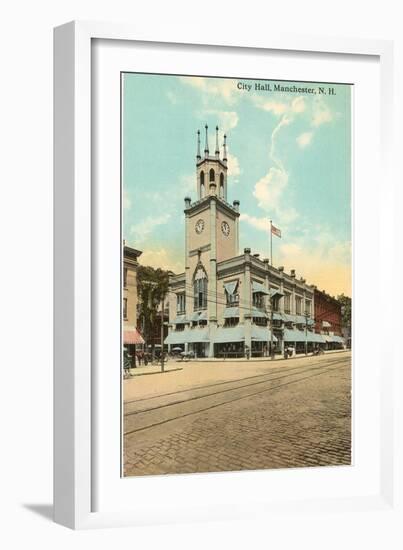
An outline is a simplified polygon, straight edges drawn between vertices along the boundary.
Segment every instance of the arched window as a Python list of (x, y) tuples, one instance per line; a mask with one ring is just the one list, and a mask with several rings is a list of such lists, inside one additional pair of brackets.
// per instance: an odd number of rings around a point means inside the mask
[(210, 182), (214, 182), (215, 180), (215, 174), (214, 169), (211, 168), (209, 174), (209, 180)]
[(222, 172), (220, 175), (220, 197), (224, 198), (224, 175)]
[(200, 176), (200, 197), (203, 198), (204, 196), (205, 191), (204, 178), (204, 171), (201, 171)]
[(194, 310), (207, 309), (207, 297), (208, 283), (206, 275), (203, 269), (199, 268), (195, 276), (194, 285)]

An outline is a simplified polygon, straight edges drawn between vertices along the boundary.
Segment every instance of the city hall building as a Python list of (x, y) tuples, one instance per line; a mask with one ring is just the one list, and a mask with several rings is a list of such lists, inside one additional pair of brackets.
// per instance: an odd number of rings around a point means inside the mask
[(226, 138), (224, 134), (222, 158), (218, 144), (218, 128), (216, 128), (216, 144), (214, 156), (209, 154), (208, 130), (206, 125), (206, 140), (203, 157), (200, 150), (200, 131), (197, 138), (196, 178), (197, 200), (193, 203), (189, 197), (185, 198), (185, 230), (184, 273), (171, 276), (169, 292), (169, 332), (165, 342), (171, 350), (176, 347), (186, 351), (193, 351), (197, 357), (224, 357), (267, 356), (272, 353), (282, 353), (285, 346), (292, 346), (297, 353), (311, 351), (316, 344), (323, 344), (322, 336), (314, 332), (314, 288), (301, 278), (297, 278), (294, 269), (287, 275), (282, 267), (275, 268), (248, 248), (239, 253), (239, 227), (240, 205), (238, 200), (229, 203), (227, 179), (228, 169)]

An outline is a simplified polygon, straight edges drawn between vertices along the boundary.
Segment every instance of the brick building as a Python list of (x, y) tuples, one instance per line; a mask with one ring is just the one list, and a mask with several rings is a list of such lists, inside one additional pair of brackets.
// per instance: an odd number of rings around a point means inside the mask
[(324, 291), (319, 291), (315, 286), (314, 291), (314, 306), (315, 332), (321, 334), (326, 343), (326, 349), (337, 349), (343, 347), (344, 341), (342, 335), (342, 315), (340, 302), (335, 298), (331, 296)]

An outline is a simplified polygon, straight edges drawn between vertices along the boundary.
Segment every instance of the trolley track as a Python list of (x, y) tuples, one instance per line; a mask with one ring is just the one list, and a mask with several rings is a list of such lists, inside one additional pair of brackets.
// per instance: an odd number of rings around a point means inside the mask
[[(292, 366), (286, 367), (284, 366), (272, 368), (269, 372), (265, 372), (261, 374), (255, 374), (251, 376), (246, 376), (239, 379), (227, 380), (223, 380), (220, 382), (214, 382), (211, 384), (205, 384), (198, 386), (194, 386), (180, 390), (158, 394), (159, 395), (151, 395), (147, 397), (142, 397), (138, 399), (132, 399), (124, 402), (124, 407), (128, 409), (136, 403), (140, 403), (144, 401), (149, 401), (173, 396), (185, 393), (188, 393), (224, 385), (240, 383), (249, 380), (270, 376), (279, 372), (285, 374), (292, 371), (301, 371), (303, 367), (299, 366)], [(335, 363), (339, 363), (344, 359), (337, 358), (335, 359), (327, 360), (315, 363), (312, 367), (329, 366)], [(130, 414), (129, 412), (124, 414)]]
[[(153, 397), (163, 397), (203, 390), (214, 387), (231, 384), (231, 387), (182, 399), (172, 401), (158, 405), (129, 412), (125, 414), (125, 436), (159, 426), (163, 424), (184, 418), (241, 400), (245, 399), (289, 385), (297, 383), (338, 369), (340, 365), (346, 365), (346, 358), (318, 363), (305, 367), (300, 367), (287, 368), (286, 372), (282, 369), (236, 381), (230, 381), (210, 384), (189, 390), (181, 390)], [(242, 382), (254, 380), (246, 385)], [(275, 376), (278, 372), (282, 371), (280, 376)], [(262, 380), (255, 380), (258, 378), (265, 378)]]

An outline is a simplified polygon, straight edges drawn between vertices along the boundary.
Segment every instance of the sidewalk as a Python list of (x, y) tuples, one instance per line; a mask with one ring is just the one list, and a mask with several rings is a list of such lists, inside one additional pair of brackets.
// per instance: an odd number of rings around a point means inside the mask
[[(193, 362), (198, 362), (202, 363), (213, 362), (248, 362), (275, 361), (285, 361), (284, 357), (281, 355), (276, 355), (273, 360), (269, 356), (265, 357), (251, 357), (249, 360), (244, 357), (240, 358), (201, 358), (196, 358), (190, 360)], [(337, 350), (326, 350), (322, 356), (323, 357), (330, 354), (347, 352), (352, 350), (346, 349), (341, 349)], [(311, 352), (306, 355), (301, 353), (288, 358), (288, 360), (293, 359), (299, 359), (303, 358), (314, 357)]]
[[(138, 376), (154, 374), (161, 374), (161, 364), (154, 365), (150, 364), (146, 366), (140, 366), (135, 368), (131, 368), (129, 372), (130, 372), (130, 378)], [(182, 370), (181, 362), (170, 361), (165, 363), (164, 364), (164, 373), (173, 372), (180, 370)], [(130, 379), (128, 377), (124, 379)]]

